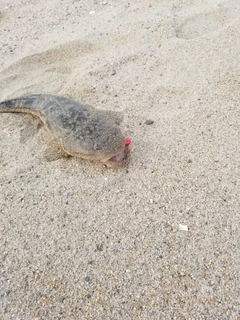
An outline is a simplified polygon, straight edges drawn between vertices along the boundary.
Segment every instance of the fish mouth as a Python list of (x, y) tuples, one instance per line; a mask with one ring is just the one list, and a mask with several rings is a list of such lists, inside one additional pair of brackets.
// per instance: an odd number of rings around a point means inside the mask
[(107, 164), (113, 164), (113, 165), (118, 163), (122, 160), (123, 160), (125, 156), (125, 152), (124, 151), (122, 152), (117, 154), (113, 156), (106, 161)]
[(105, 165), (110, 166), (114, 166), (118, 164), (120, 162), (125, 158), (127, 152), (126, 151), (127, 147), (130, 145), (131, 141), (131, 139), (130, 138), (126, 138), (125, 141), (125, 147), (123, 151), (119, 153), (116, 154), (110, 158), (109, 158), (104, 161)]

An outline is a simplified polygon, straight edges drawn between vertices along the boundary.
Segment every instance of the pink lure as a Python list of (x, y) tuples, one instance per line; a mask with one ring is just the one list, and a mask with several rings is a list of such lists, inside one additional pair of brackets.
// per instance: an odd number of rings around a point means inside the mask
[(128, 136), (125, 140), (125, 146), (129, 146), (131, 142), (131, 140)]

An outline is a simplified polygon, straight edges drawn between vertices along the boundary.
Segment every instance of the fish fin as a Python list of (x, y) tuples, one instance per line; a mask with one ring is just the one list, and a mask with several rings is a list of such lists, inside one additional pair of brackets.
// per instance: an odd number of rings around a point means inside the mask
[(65, 152), (63, 150), (61, 146), (57, 140), (55, 139), (51, 139), (47, 144), (47, 146), (44, 151), (44, 158), (47, 162), (56, 161), (62, 158), (66, 158), (70, 156)]
[(39, 121), (38, 120), (32, 121), (32, 119), (30, 119), (25, 126), (21, 128), (20, 133), (20, 143), (24, 143), (36, 134), (41, 127), (42, 125), (43, 124)]

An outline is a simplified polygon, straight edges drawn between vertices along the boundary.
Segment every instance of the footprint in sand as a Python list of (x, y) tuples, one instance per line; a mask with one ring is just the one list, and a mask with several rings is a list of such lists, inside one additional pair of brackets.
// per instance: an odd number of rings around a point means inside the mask
[(56, 46), (49, 50), (27, 56), (21, 59), (1, 71), (0, 92), (7, 88), (5, 87), (11, 88), (11, 96), (13, 96), (25, 93), (27, 88), (28, 91), (47, 92), (50, 90), (53, 92), (58, 92), (72, 72), (72, 70), (91, 54), (99, 50), (95, 45), (88, 42), (75, 40), (61, 45)]
[(237, 18), (237, 17), (240, 12), (240, 7), (238, 8), (224, 8), (220, 8), (217, 10), (209, 12), (205, 12), (200, 14), (195, 14), (191, 16), (186, 18), (184, 22), (176, 23), (175, 26), (176, 37), (184, 39), (191, 39), (203, 36), (207, 34), (223, 28), (230, 24), (233, 20)]

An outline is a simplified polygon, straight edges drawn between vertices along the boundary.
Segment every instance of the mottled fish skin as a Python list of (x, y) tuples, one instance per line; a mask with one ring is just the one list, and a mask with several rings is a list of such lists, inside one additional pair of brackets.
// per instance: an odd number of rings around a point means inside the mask
[(125, 140), (119, 127), (112, 121), (104, 115), (104, 111), (95, 110), (92, 107), (84, 106), (76, 102), (63, 97), (44, 94), (37, 94), (35, 95), (24, 96), (6, 101), (0, 102), (0, 113), (16, 112), (27, 113), (39, 117), (52, 134), (60, 143), (63, 149), (67, 154), (87, 159), (100, 160), (104, 162), (115, 155), (123, 152), (125, 147)]

